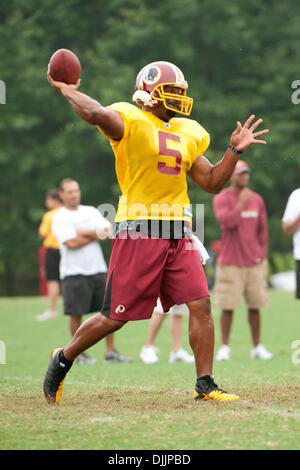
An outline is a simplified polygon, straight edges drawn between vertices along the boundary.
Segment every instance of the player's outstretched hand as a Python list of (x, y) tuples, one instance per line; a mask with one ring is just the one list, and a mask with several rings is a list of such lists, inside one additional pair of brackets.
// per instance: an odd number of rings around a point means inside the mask
[(255, 115), (251, 115), (247, 120), (243, 126), (238, 120), (237, 127), (232, 134), (230, 141), (230, 145), (238, 150), (243, 151), (248, 147), (253, 144), (266, 144), (266, 141), (257, 139), (259, 137), (263, 135), (268, 133), (269, 131), (268, 129), (260, 130), (262, 131), (255, 132), (258, 126), (262, 123), (262, 119), (259, 119), (251, 125), (251, 124), (255, 118)]
[(62, 94), (62, 90), (67, 87), (69, 89), (77, 90), (79, 88), (80, 84), (80, 80), (79, 78), (76, 84), (71, 84), (69, 85), (63, 82), (59, 81), (55, 81), (50, 74), (49, 67), (48, 65), (47, 78), (49, 83), (54, 89), (56, 91), (61, 94)]

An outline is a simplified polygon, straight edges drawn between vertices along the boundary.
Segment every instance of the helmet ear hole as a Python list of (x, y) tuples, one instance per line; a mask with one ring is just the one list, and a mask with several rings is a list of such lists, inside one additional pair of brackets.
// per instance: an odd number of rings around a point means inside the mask
[(136, 90), (133, 95), (132, 98), (132, 100), (141, 106), (148, 106), (152, 108), (155, 107), (157, 107), (158, 103), (158, 101), (154, 99), (154, 97), (149, 93), (142, 90)]

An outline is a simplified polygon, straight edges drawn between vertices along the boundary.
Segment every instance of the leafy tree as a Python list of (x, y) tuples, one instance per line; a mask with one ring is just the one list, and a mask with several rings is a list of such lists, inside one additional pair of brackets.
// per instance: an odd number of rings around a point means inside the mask
[[(270, 128), (267, 145), (249, 149), (243, 156), (252, 168), (251, 187), (265, 198), (269, 216), (271, 255), (291, 252), (291, 239), (281, 232), (281, 218), (289, 193), (299, 185), (299, 107), (291, 102), (291, 83), (299, 77), (299, 4), (292, 0), (279, 3), (274, 0), (268, 2), (236, 0), (230, 2), (201, 0), (112, 0), (108, 2), (101, 0), (59, 2), (52, 0), (12, 0), (0, 5), (0, 43), (1, 79), (6, 83), (6, 105), (0, 105), (1, 118), (0, 173), (1, 182), (0, 205), (2, 214), (0, 256), (1, 294), (38, 293), (37, 270), (38, 226), (44, 210), (44, 195), (49, 188), (57, 186), (62, 178), (69, 176), (78, 179), (82, 189), (83, 203), (95, 205), (106, 202), (116, 205), (120, 193), (114, 171), (114, 158), (109, 144), (98, 131), (80, 120), (67, 103), (50, 88), (46, 79), (47, 64), (53, 52), (62, 47), (71, 48), (78, 56), (82, 65), (82, 81), (81, 90), (106, 105), (116, 101), (131, 100), (136, 76), (141, 67), (153, 60), (169, 60), (182, 68), (190, 85), (189, 93), (196, 100), (191, 118), (198, 120), (211, 134), (211, 145), (206, 155), (213, 164), (223, 155), (237, 120), (244, 120), (251, 112), (263, 118), (265, 126)], [(205, 204), (205, 241), (207, 246), (221, 235), (212, 210), (212, 196), (204, 192), (189, 181), (191, 202)], [(108, 260), (111, 245), (106, 243), (105, 252)]]

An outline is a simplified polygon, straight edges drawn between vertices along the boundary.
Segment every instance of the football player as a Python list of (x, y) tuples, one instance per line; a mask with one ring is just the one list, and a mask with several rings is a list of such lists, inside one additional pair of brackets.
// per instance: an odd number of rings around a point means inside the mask
[(205, 192), (218, 193), (228, 181), (242, 152), (254, 144), (266, 144), (259, 138), (269, 130), (256, 130), (263, 120), (251, 115), (243, 125), (238, 121), (222, 160), (213, 166), (204, 155), (209, 145), (209, 134), (199, 123), (189, 118), (194, 101), (187, 95), (188, 84), (179, 68), (169, 62), (159, 61), (146, 65), (137, 76), (133, 100), (136, 104), (124, 102), (103, 106), (97, 101), (78, 91), (80, 81), (75, 85), (54, 81), (48, 71), (48, 80), (51, 86), (65, 98), (80, 117), (97, 128), (109, 140), (115, 156), (117, 177), (122, 193), (116, 217), (116, 230), (109, 267), (104, 304), (101, 312), (84, 322), (67, 346), (53, 350), (44, 381), (44, 393), (48, 403), (60, 403), (65, 375), (77, 356), (109, 334), (118, 330), (130, 321), (150, 318), (159, 296), (165, 312), (175, 304), (186, 304), (189, 309), (189, 341), (194, 354), (197, 377), (194, 396), (195, 400), (210, 400), (231, 401), (240, 399), (238, 395), (227, 393), (216, 385), (213, 375), (214, 329), (206, 277), (198, 253), (194, 248), (190, 229), (191, 223), (187, 190), (187, 173)]

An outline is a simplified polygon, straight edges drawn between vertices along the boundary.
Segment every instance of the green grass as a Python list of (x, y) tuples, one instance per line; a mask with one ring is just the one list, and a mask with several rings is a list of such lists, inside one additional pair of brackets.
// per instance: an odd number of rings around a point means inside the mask
[[(271, 361), (250, 361), (249, 356), (251, 342), (244, 303), (235, 314), (231, 337), (232, 361), (214, 363), (215, 381), (225, 389), (240, 394), (241, 400), (233, 403), (193, 402), (195, 375), (194, 364), (168, 364), (171, 342), (167, 317), (156, 341), (160, 351), (160, 363), (153, 365), (144, 365), (138, 357), (145, 340), (149, 322), (145, 321), (128, 324), (116, 334), (116, 345), (121, 352), (134, 358), (131, 364), (107, 364), (103, 362), (105, 346), (103, 341), (89, 350), (90, 354), (100, 360), (95, 366), (80, 366), (75, 363), (65, 381), (63, 398), (59, 406), (49, 406), (43, 398), (42, 383), (51, 350), (55, 347), (64, 346), (69, 340), (68, 319), (62, 315), (55, 321), (38, 323), (34, 318), (48, 306), (46, 298), (0, 298), (0, 339), (6, 344), (6, 364), (0, 364), (0, 449), (15, 450), (73, 449), (124, 450), (192, 450), (196, 449), (217, 450), (241, 449), (260, 450), (299, 449), (300, 392), (299, 381), (300, 365), (292, 362), (292, 343), (300, 338), (300, 303), (295, 300), (293, 294), (270, 291), (269, 307), (262, 312), (262, 341), (275, 355)], [(216, 331), (216, 348), (220, 345), (219, 312), (213, 307)], [(182, 345), (189, 349), (186, 318)]]

